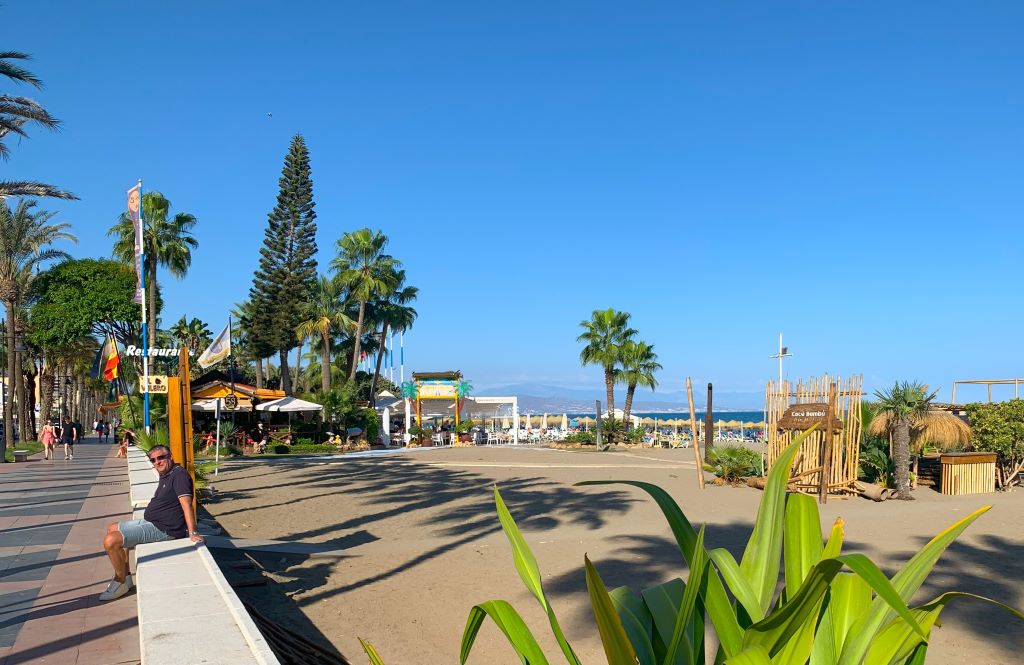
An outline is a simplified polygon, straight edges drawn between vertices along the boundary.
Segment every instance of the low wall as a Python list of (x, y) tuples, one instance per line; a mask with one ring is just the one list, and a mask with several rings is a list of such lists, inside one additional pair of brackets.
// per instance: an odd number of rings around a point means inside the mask
[[(205, 545), (185, 538), (171, 541), (141, 545), (135, 549), (138, 614), (142, 665), (180, 665), (184, 663), (203, 663), (207, 665), (280, 665), (278, 660), (220, 570)], [(159, 478), (144, 451), (130, 446), (128, 456), (132, 510), (139, 519), (155, 492)]]

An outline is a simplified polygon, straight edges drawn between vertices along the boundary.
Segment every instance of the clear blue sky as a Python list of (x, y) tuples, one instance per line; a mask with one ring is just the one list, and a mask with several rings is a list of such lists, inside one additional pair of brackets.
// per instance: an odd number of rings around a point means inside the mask
[(81, 202), (52, 204), (83, 238), (76, 255), (108, 255), (107, 229), (123, 208), (125, 190), (138, 178), (199, 218), (199, 248), (186, 281), (165, 280), (169, 319), (197, 315), (219, 329), (230, 305), (246, 296), (289, 138), (301, 130), (311, 150), (323, 266), (342, 232), (366, 225), (384, 230), (420, 292), (418, 321), (407, 341), (407, 357), (415, 370), (462, 368), (479, 388), (511, 382), (597, 387), (598, 372), (578, 367), (577, 323), (597, 307), (623, 308), (661, 357), (665, 390), (678, 390), (687, 374), (725, 390), (756, 391), (777, 371), (770, 355), (782, 330), (793, 353), (787, 375), (862, 372), (870, 389), (914, 377), (947, 391), (953, 379), (1023, 375), (1021, 285), (1022, 231), (1024, 4), (1017, 2), (822, 3), (536, 2), (5, 2), (3, 48), (30, 52), (47, 89), (33, 95), (64, 122), (63, 132), (14, 143), (3, 176), (44, 180), (74, 190)]

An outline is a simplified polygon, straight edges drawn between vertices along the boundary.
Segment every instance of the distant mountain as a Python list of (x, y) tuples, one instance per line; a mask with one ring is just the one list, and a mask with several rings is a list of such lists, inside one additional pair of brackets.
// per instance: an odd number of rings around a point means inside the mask
[[(503, 396), (514, 395), (518, 397), (520, 411), (541, 412), (589, 412), (594, 410), (594, 400), (601, 400), (604, 407), (605, 393), (601, 387), (589, 388), (574, 388), (537, 384), (511, 384), (479, 390), (474, 393), (483, 396)], [(635, 395), (632, 411), (637, 412), (682, 412), (688, 410), (685, 391), (645, 392)], [(763, 393), (732, 391), (716, 391), (714, 395), (714, 411), (731, 411), (760, 410), (765, 402)], [(704, 410), (706, 403), (706, 394), (702, 391), (694, 396), (696, 410)], [(625, 387), (616, 386), (616, 408), (622, 408), (625, 395)]]

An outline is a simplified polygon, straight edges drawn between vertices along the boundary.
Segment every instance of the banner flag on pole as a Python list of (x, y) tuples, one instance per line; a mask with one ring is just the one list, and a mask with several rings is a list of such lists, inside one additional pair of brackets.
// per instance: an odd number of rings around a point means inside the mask
[(221, 332), (199, 358), (197, 362), (204, 369), (228, 357), (231, 353), (230, 323)]
[(137, 283), (135, 295), (133, 301), (137, 304), (141, 304), (143, 299), (142, 284), (142, 271), (143, 237), (141, 219), (141, 182), (127, 191), (127, 209), (134, 228), (134, 239), (135, 267), (137, 275)]
[(104, 380), (110, 382), (115, 381), (119, 375), (119, 368), (120, 360), (118, 351), (116, 345), (108, 335), (99, 350), (92, 369), (92, 377), (96, 379), (102, 378)]

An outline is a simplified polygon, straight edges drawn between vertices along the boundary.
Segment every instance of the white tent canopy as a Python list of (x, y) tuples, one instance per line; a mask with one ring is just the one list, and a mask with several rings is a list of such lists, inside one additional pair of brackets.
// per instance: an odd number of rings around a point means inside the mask
[(283, 412), (291, 413), (298, 412), (319, 412), (323, 410), (322, 405), (292, 397), (286, 397), (256, 405), (256, 411)]
[[(517, 396), (473, 396), (465, 398), (461, 411), (462, 417), (482, 420), (487, 419), (512, 418), (512, 422), (518, 423), (519, 412)], [(513, 427), (513, 441), (518, 444), (518, 428)], [(449, 407), (450, 411), (454, 409), (454, 404)]]
[[(192, 403), (191, 409), (194, 411), (208, 412), (212, 413), (217, 411), (217, 400), (221, 399), (221, 413), (226, 414), (233, 413), (224, 407), (223, 402), (223, 398), (209, 398), (198, 400)], [(252, 410), (251, 401), (247, 398), (239, 398), (237, 407), (233, 412), (247, 412)]]

